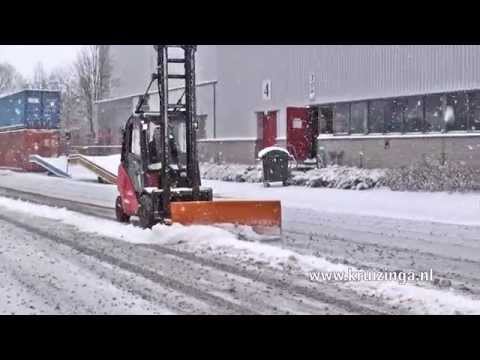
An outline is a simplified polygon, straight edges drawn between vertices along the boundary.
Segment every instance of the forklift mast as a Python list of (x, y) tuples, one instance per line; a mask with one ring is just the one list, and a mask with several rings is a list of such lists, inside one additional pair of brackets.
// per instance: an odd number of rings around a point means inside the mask
[[(171, 194), (171, 181), (169, 173), (170, 158), (169, 137), (169, 120), (180, 112), (184, 114), (186, 145), (186, 169), (188, 182), (192, 190), (192, 196), (194, 201), (200, 200), (200, 177), (198, 165), (195, 122), (196, 124), (196, 90), (195, 67), (195, 55), (197, 48), (195, 45), (154, 45), (157, 55), (157, 73), (151, 78), (157, 80), (159, 93), (159, 135), (155, 139), (156, 145), (162, 155), (161, 162), (166, 165), (161, 167), (160, 177), (163, 194), (162, 198), (163, 204), (163, 209), (169, 209)], [(184, 82), (185, 94), (185, 104), (172, 104), (169, 100), (169, 80), (179, 80)], [(171, 74), (169, 71), (169, 64), (184, 64), (184, 74)], [(169, 57), (169, 51), (172, 48), (177, 48), (181, 50), (184, 55), (180, 57)]]
[[(121, 222), (129, 222), (131, 216), (138, 216), (142, 227), (150, 228), (159, 223), (169, 224), (173, 223), (207, 225), (227, 223), (252, 226), (255, 230), (281, 232), (281, 203), (276, 201), (222, 200), (214, 201), (212, 188), (201, 188), (200, 173), (197, 155), (196, 132), (197, 128), (196, 107), (195, 56), (197, 47), (193, 45), (154, 45), (157, 57), (157, 67), (144, 96), (140, 98), (134, 114), (127, 122), (123, 139), (122, 160), (119, 169), (117, 184), (120, 194), (117, 198), (115, 206), (117, 220)], [(186, 139), (178, 139), (185, 144), (182, 154), (183, 158), (179, 161), (175, 142), (169, 123), (181, 125)], [(150, 94), (150, 89), (156, 81), (158, 85), (159, 103), (159, 112), (151, 112), (145, 104)], [(183, 81), (185, 91), (178, 101), (170, 101), (169, 86), (170, 80), (175, 80), (177, 85)], [(176, 50), (174, 55), (168, 50)], [(182, 67), (184, 72), (178, 73)]]

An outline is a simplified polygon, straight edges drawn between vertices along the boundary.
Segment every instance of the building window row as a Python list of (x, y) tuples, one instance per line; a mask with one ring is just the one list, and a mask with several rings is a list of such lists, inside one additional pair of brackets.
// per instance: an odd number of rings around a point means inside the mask
[(459, 92), (383, 99), (346, 103), (338, 103), (334, 105), (333, 130), (334, 134), (403, 133), (442, 132), (455, 131), (471, 131), (480, 130), (480, 90), (470, 92)]

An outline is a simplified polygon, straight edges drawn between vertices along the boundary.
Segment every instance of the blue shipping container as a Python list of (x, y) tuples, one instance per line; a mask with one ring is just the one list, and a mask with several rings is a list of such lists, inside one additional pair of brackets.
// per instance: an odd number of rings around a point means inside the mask
[(58, 129), (60, 125), (60, 92), (47, 90), (24, 90), (15, 93), (0, 97), (0, 127), (13, 126), (23, 126), (27, 128), (38, 129)]

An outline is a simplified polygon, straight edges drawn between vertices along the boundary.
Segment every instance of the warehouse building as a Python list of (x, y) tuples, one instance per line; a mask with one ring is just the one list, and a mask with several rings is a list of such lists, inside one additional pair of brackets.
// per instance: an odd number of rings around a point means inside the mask
[[(336, 46), (304, 45), (220, 45), (216, 46), (199, 46), (197, 65), (198, 81), (199, 151), (202, 161), (212, 160), (241, 163), (253, 163), (259, 150), (270, 145), (284, 146), (300, 161), (315, 157), (323, 162), (372, 168), (379, 167), (399, 167), (427, 158), (443, 161), (460, 161), (480, 167), (480, 46), (459, 45), (429, 46), (340, 45)], [(119, 143), (118, 130), (131, 113), (155, 66), (152, 46), (113, 46), (116, 74), (123, 82), (115, 91), (115, 98), (103, 100), (96, 105), (98, 133), (105, 143)], [(182, 89), (173, 87), (171, 93), (174, 99), (181, 96)], [(152, 109), (156, 105), (152, 97)]]

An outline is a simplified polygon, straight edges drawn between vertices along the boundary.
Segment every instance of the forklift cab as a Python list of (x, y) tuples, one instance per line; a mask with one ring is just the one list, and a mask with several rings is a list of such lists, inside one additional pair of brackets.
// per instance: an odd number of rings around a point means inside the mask
[[(139, 116), (133, 116), (129, 119), (123, 132), (123, 136), (121, 161), (133, 183), (136, 193), (140, 194), (146, 189), (161, 188), (160, 172), (162, 168), (162, 155), (158, 141), (160, 134), (160, 127), (156, 121), (158, 117), (143, 114)], [(187, 175), (185, 164), (181, 161), (184, 156), (178, 152), (178, 145), (172, 128), (169, 132), (169, 169), (167, 169), (170, 179), (172, 187), (188, 187)]]
[[(128, 120), (123, 133), (121, 162), (118, 173), (117, 184), (120, 195), (117, 199), (116, 207), (118, 220), (125, 223), (130, 216), (139, 216), (142, 227), (150, 227), (159, 222), (172, 220), (172, 207), (175, 202), (193, 202), (212, 201), (213, 196), (211, 188), (202, 189), (197, 155), (195, 125), (195, 57), (196, 45), (175, 46), (157, 45), (157, 72), (153, 74), (145, 94), (140, 98), (133, 115)], [(184, 103), (183, 96), (175, 103), (169, 102), (168, 79), (183, 79), (185, 83)], [(150, 88), (157, 81), (159, 98), (159, 112), (151, 112), (148, 103)], [(168, 64), (172, 62), (184, 64), (184, 74), (169, 74)], [(168, 50), (171, 46), (183, 49), (184, 57), (169, 58)], [(182, 134), (177, 128), (183, 128)]]

